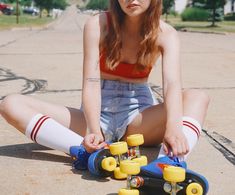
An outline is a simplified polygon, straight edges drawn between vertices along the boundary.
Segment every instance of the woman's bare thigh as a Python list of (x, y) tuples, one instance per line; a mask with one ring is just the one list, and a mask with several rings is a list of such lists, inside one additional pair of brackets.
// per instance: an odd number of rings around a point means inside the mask
[(138, 115), (136, 117), (130, 124), (127, 129), (126, 133), (123, 138), (125, 140), (127, 136), (132, 134), (139, 133), (143, 134), (144, 135), (145, 145), (156, 145), (162, 142), (165, 131), (166, 117), (166, 113), (163, 104), (159, 104), (148, 108)]
[(49, 116), (61, 124), (70, 129), (84, 136), (86, 133), (86, 125), (85, 118), (83, 113), (80, 109), (68, 107), (52, 103), (47, 102), (30, 96), (19, 95), (11, 95), (5, 98), (2, 103), (3, 111), (3, 115), (8, 121), (10, 123), (18, 129), (24, 133), (25, 130), (29, 122), (33, 116), (39, 113)]

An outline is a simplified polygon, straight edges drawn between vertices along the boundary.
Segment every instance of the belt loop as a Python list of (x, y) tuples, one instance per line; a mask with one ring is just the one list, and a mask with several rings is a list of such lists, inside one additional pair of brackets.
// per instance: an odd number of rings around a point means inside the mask
[(133, 90), (132, 87), (132, 83), (129, 83), (129, 89), (130, 91)]

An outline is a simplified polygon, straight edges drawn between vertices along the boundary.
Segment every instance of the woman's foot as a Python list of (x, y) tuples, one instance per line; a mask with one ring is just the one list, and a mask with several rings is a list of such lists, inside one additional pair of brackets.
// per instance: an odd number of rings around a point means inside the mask
[(74, 146), (70, 147), (70, 154), (71, 156), (74, 160), (72, 165), (74, 169), (81, 170), (86, 170), (88, 167), (88, 158), (90, 157), (91, 153), (88, 153), (84, 147), (85, 146), (81, 145), (79, 146)]

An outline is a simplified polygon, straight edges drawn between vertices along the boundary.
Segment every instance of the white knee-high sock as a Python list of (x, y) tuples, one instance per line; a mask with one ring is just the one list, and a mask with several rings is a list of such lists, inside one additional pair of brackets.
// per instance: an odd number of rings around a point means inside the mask
[(69, 150), (71, 146), (78, 146), (82, 143), (83, 139), (83, 137), (77, 134), (71, 130), (65, 127), (49, 117), (41, 114), (37, 114), (32, 118), (27, 127), (25, 133), (27, 137), (31, 139), (35, 142), (41, 145), (64, 152), (69, 154)]
[[(189, 153), (187, 155), (181, 156), (179, 158), (180, 161), (186, 160), (187, 157), (192, 150), (195, 146), (198, 140), (201, 133), (202, 128), (201, 127), (200, 123), (196, 120), (190, 117), (185, 117), (187, 116), (183, 117), (183, 129), (182, 129), (188, 142), (189, 148)], [(165, 156), (166, 156), (166, 153), (164, 151), (163, 146), (162, 146), (159, 153), (158, 158)]]

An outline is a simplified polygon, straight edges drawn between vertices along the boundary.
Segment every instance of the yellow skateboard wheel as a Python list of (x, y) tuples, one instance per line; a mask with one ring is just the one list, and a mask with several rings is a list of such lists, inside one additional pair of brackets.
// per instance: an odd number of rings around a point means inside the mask
[(144, 138), (142, 134), (133, 134), (135, 135), (131, 135), (127, 137), (127, 144), (132, 147), (142, 145), (144, 142)]
[(142, 156), (137, 158), (131, 159), (135, 162), (137, 162), (141, 165), (139, 166), (144, 166), (148, 164), (148, 161), (146, 156)]
[(163, 171), (163, 176), (164, 180), (168, 181), (169, 182), (181, 182), (185, 180), (185, 174), (186, 176), (185, 169), (184, 169), (180, 167), (168, 166), (164, 168)]
[(122, 188), (121, 190), (120, 188), (118, 195), (139, 195), (139, 191), (136, 189), (126, 189)]
[(137, 175), (140, 171), (140, 164), (137, 162), (135, 162), (131, 160), (123, 160), (122, 162), (121, 160), (120, 167), (121, 172), (125, 173), (129, 175)]
[(126, 153), (128, 151), (128, 147), (126, 142), (116, 142), (114, 143), (109, 146), (110, 152), (112, 155), (118, 155)]
[(201, 185), (197, 183), (192, 183), (188, 185), (186, 189), (186, 194), (189, 195), (202, 195), (203, 193), (203, 189)]
[(106, 157), (108, 158), (104, 158), (101, 163), (101, 166), (104, 170), (109, 171), (114, 171), (115, 167), (116, 169), (117, 164), (115, 158), (111, 157)]
[(127, 174), (122, 172), (121, 173), (120, 167), (116, 167), (114, 170), (114, 178), (119, 180), (126, 179), (127, 178)]

